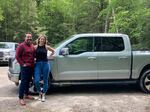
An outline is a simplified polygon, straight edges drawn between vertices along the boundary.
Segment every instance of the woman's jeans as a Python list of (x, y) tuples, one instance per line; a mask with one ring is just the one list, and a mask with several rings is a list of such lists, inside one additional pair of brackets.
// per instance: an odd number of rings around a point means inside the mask
[(39, 61), (41, 62), (36, 62), (34, 72), (34, 80), (37, 91), (37, 92), (41, 92), (41, 91), (40, 87), (41, 89), (40, 85), (41, 75), (43, 78), (43, 83), (44, 81), (43, 88), (43, 93), (46, 93), (49, 87), (47, 86), (49, 85), (48, 82), (50, 70), (50, 66), (49, 62)]
[(26, 67), (21, 66), (21, 81), (19, 89), (19, 98), (22, 99), (23, 99), (25, 93), (25, 95), (28, 95), (29, 93), (29, 86), (31, 79), (32, 81), (33, 71), (34, 71), (33, 67), (26, 66)]

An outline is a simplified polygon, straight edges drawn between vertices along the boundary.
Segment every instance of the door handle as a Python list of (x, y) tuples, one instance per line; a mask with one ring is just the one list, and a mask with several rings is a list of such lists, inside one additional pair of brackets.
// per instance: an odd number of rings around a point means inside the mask
[(88, 57), (88, 60), (96, 60), (96, 57)]
[(128, 59), (128, 57), (124, 56), (120, 57), (118, 58), (120, 59)]

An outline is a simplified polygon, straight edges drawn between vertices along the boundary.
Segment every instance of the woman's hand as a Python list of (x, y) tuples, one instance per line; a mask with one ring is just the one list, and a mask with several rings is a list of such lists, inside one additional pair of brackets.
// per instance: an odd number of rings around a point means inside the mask
[(51, 60), (55, 58), (53, 57), (55, 56), (52, 55), (48, 56), (48, 59), (52, 59)]

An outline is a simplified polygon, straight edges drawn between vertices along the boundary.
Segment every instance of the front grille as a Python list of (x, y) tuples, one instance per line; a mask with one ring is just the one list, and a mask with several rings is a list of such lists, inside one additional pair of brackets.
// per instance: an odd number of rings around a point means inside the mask
[(0, 57), (3, 57), (4, 55), (4, 53), (2, 52), (0, 52)]

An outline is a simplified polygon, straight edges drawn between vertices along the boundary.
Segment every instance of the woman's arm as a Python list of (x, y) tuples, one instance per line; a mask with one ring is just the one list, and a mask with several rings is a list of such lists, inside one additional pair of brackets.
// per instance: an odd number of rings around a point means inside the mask
[(50, 56), (52, 56), (53, 55), (55, 51), (54, 48), (51, 47), (47, 45), (47, 50), (51, 51), (52, 52)]

